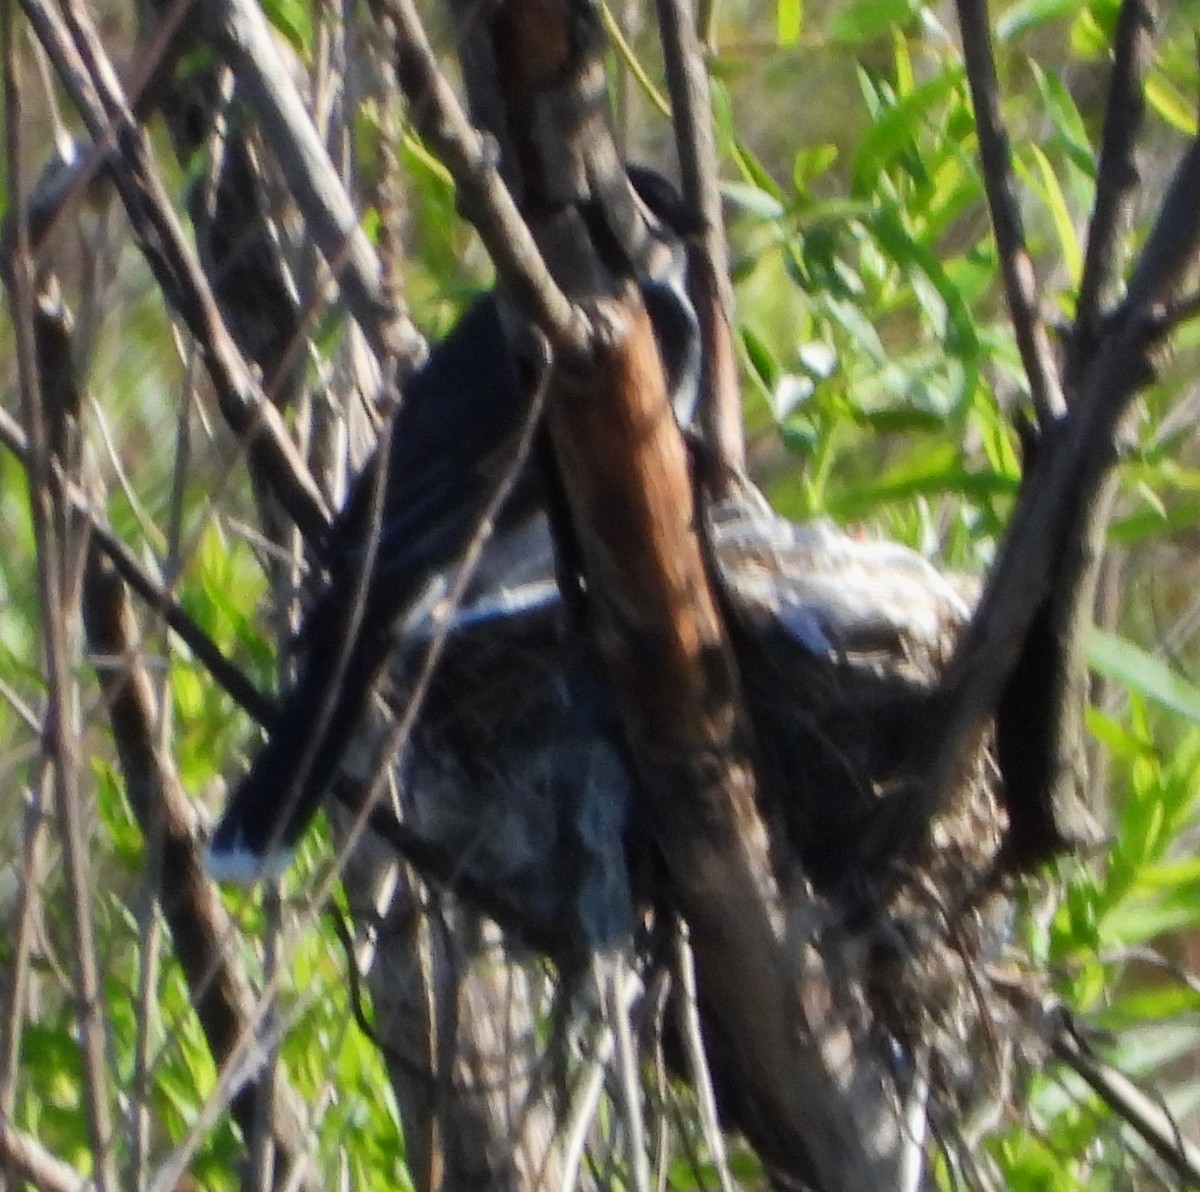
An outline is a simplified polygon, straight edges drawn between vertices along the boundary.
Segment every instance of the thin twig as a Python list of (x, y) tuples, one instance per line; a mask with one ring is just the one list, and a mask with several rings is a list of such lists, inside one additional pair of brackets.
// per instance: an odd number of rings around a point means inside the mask
[(10, 955), (5, 976), (3, 1007), (4, 1018), (0, 1039), (0, 1123), (11, 1120), (16, 1104), (18, 1075), (20, 1068), (22, 1038), (30, 991), (31, 966), (30, 960), (35, 932), (39, 921), (42, 896), (41, 883), (46, 864), (47, 809), (51, 798), (50, 777), (43, 756), (30, 779), (24, 816), (23, 851), (18, 890), (8, 932)]
[(240, 96), (254, 111), (266, 144), (271, 148), (288, 183), (289, 193), (303, 214), (322, 255), (337, 278), (348, 307), (380, 360), (397, 357), (403, 367), (420, 349), (421, 339), (409, 320), (397, 310), (384, 292), (379, 261), (359, 223), (358, 215), (328, 155), (302, 97), (280, 55), (260, 6), (243, 0), (214, 0), (202, 6), (207, 28), (236, 73)]
[(699, 1123), (703, 1139), (708, 1147), (710, 1161), (715, 1169), (722, 1192), (735, 1192), (736, 1185), (730, 1170), (718, 1113), (710, 1069), (704, 1049), (695, 968), (687, 924), (677, 919), (673, 931), (675, 949), (674, 968), (680, 984), (673, 1000), (679, 1019), (679, 1029), (687, 1056), (692, 1084), (696, 1092)]
[(97, 145), (95, 151), (105, 163), (121, 197), (141, 250), (169, 301), (175, 306), (200, 346), (223, 413), (233, 431), (247, 440), (285, 508), (309, 538), (319, 538), (330, 521), (321, 494), (290, 438), (279, 412), (264, 396), (224, 324), (210, 288), (186, 240), (149, 153), (145, 136), (112, 80), (116, 76), (85, 12), (72, 11), (72, 27), (98, 68), (90, 72), (62, 18), (46, 0), (21, 0), (22, 6)]
[(19, 1179), (39, 1192), (92, 1192), (96, 1187), (94, 1182), (52, 1153), (37, 1139), (17, 1129), (6, 1116), (0, 1116), (0, 1161)]
[(12, 6), (5, 4), (0, 15), (0, 36), (3, 40), (6, 160), (11, 205), (15, 215), (13, 249), (6, 262), (15, 337), (18, 375), (29, 454), (30, 505), (37, 562), (37, 577), (47, 689), (47, 715), (43, 742), (53, 767), (53, 781), (73, 939), (76, 1015), (82, 1071), (82, 1091), (96, 1180), (101, 1190), (117, 1191), (116, 1171), (111, 1148), (110, 1082), (105, 1057), (105, 1029), (88, 875), (86, 833), (79, 785), (78, 733), (75, 722), (75, 700), (67, 636), (69, 614), (64, 601), (61, 548), (54, 526), (66, 524), (64, 507), (52, 475), (48, 437), (39, 378), (33, 320), (35, 302), (34, 273), (21, 177), (21, 156), (17, 114), (21, 111), (18, 68), (13, 43)]
[[(79, 488), (60, 479), (64, 500), (72, 516), (85, 519), (93, 543), (107, 556), (123, 579), (178, 636), (236, 703), (259, 723), (267, 727), (275, 716), (275, 702), (259, 690), (234, 663), (227, 659), (213, 640), (182, 607), (174, 596), (147, 570), (95, 509), (90, 499)], [(0, 408), (0, 440), (26, 467), (30, 458), (27, 436), (7, 412)]]
[(699, 412), (706, 443), (723, 470), (741, 469), (746, 459), (741, 404), (732, 334), (734, 303), (719, 184), (719, 164), (713, 127), (708, 76), (690, 0), (657, 0), (658, 21), (674, 118), (673, 123), (685, 202), (702, 216), (705, 226), (700, 243), (691, 247), (689, 272), (701, 329), (702, 369)]
[(1052, 349), (1040, 312), (1033, 264), (1025, 244), (1016, 196), (1009, 143), (1002, 117), (986, 0), (956, 0), (967, 73), (975, 114), (983, 174), (1010, 315), (1038, 421), (1045, 431), (1067, 410)]
[(1190, 1187), (1200, 1187), (1200, 1150), (1183, 1135), (1179, 1125), (1161, 1102), (1143, 1091), (1121, 1071), (1093, 1054), (1072, 1027), (1069, 1016), (1063, 1013), (1053, 1016), (1057, 1021), (1050, 1042), (1053, 1055), (1083, 1079), (1118, 1118), (1132, 1129), (1175, 1174)]

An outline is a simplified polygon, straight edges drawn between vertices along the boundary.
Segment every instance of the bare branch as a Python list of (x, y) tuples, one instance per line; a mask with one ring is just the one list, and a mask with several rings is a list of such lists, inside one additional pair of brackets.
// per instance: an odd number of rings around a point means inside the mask
[[(1103, 303), (1113, 298), (1121, 264), (1121, 238), (1129, 223), (1131, 198), (1139, 179), (1134, 152), (1145, 109), (1144, 82), (1151, 63), (1157, 8), (1156, 0), (1123, 0), (1114, 41), (1114, 59), (1097, 172), (1096, 194), (1088, 232), (1087, 247), (1076, 312), (1075, 333), (1081, 340), (1075, 351), (1086, 353), (1098, 333)], [(1082, 367), (1083, 360), (1075, 360), (1075, 368)]]
[[(204, 874), (199, 830), (194, 811), (167, 754), (154, 742), (159, 715), (150, 677), (138, 657), (139, 635), (123, 584), (99, 551), (92, 551), (85, 579), (84, 612), (90, 648), (97, 661), (97, 673), (107, 706), (130, 805), (145, 837), (160, 835), (160, 869), (151, 875), (191, 996), (191, 1000), (215, 1061), (221, 1066), (240, 1051), (255, 1022), (254, 997), (227, 944), (236, 934), (216, 889)], [(308, 1147), (294, 1095), (281, 1077), (277, 1077), (272, 1123), (276, 1152), (284, 1169), (304, 1160)], [(232, 1099), (233, 1112), (246, 1138), (251, 1136), (255, 1120), (256, 1081), (243, 1085)], [(311, 1177), (299, 1187), (316, 1189)]]
[(379, 261), (358, 221), (358, 215), (337, 174), (289, 70), (277, 50), (260, 6), (243, 0), (219, 0), (202, 6), (206, 27), (236, 73), (241, 98), (252, 106), (267, 144), (274, 153), (321, 252), (337, 278), (348, 307), (380, 360), (398, 356), (402, 364), (411, 360), (421, 339), (409, 320), (394, 308), (383, 288)]
[(26, 436), (29, 446), (30, 503), (37, 562), (37, 581), (47, 692), (47, 716), (43, 740), (53, 768), (54, 798), (60, 833), (74, 946), (76, 1016), (83, 1082), (83, 1097), (94, 1168), (100, 1188), (115, 1192), (117, 1185), (112, 1149), (111, 1088), (105, 1053), (105, 1028), (88, 877), (86, 831), (79, 785), (79, 735), (67, 629), (71, 616), (65, 602), (62, 547), (56, 528), (64, 524), (62, 504), (52, 477), (47, 425), (39, 376), (33, 321), (35, 301), (34, 274), (21, 173), (21, 156), (17, 114), (21, 109), (20, 81), (13, 43), (12, 6), (5, 5), (0, 16), (2, 27), (6, 124), (6, 166), (15, 221), (14, 247), (5, 268), (15, 332), (17, 366)]
[(209, 286), (192, 253), (151, 160), (145, 137), (121, 95), (107, 81), (115, 75), (85, 13), (74, 13), (74, 28), (89, 46), (90, 56), (104, 67), (93, 75), (87, 68), (58, 12), (43, 0), (22, 0), (24, 9), (97, 145), (98, 160), (103, 160), (111, 173), (143, 252), (160, 285), (199, 343), (224, 416), (236, 434), (245, 438), (286, 509), (307, 536), (319, 537), (329, 520), (321, 494), (289, 436), (278, 410), (264, 397), (223, 322)]
[(1196, 263), (1196, 246), (1200, 236), (1200, 142), (1193, 142), (1176, 168), (1158, 215), (1129, 282), (1122, 309), (1124, 317), (1154, 315), (1160, 308), (1168, 315), (1181, 286)]
[(656, 0), (668, 84), (672, 100), (674, 129), (685, 201), (704, 218), (705, 227), (701, 244), (690, 251), (690, 274), (701, 328), (703, 371), (701, 380), (700, 417), (705, 439), (721, 471), (743, 466), (745, 449), (740, 396), (732, 335), (734, 302), (719, 185), (719, 166), (712, 123), (707, 69), (695, 27), (695, 17), (690, 0)]
[(1200, 1187), (1200, 1150), (1185, 1137), (1179, 1125), (1161, 1102), (1141, 1089), (1121, 1071), (1092, 1053), (1079, 1036), (1066, 1012), (1049, 1015), (1052, 1022), (1050, 1045), (1055, 1057), (1079, 1075), (1118, 1118), (1134, 1130), (1188, 1187)]
[(590, 349), (591, 331), (579, 311), (571, 304), (547, 268), (538, 247), (499, 171), (494, 144), (489, 144), (471, 124), (440, 69), (411, 0), (376, 0), (374, 11), (392, 39), (398, 80), (411, 106), (415, 123), (452, 175), (458, 189), (460, 205), (483, 239), (509, 297), (545, 335), (554, 350), (576, 357), (585, 357)]
[[(274, 714), (274, 701), (257, 688), (236, 665), (223, 655), (219, 647), (180, 604), (173, 594), (152, 575), (96, 511), (92, 502), (78, 487), (60, 477), (64, 500), (73, 516), (86, 519), (91, 540), (111, 561), (122, 578), (179, 637), (241, 708), (263, 725), (270, 723)], [(25, 434), (7, 412), (0, 408), (0, 440), (22, 463), (28, 466), (29, 449)]]
[(85, 1178), (81, 1173), (51, 1153), (35, 1138), (19, 1130), (5, 1116), (0, 1118), (0, 1161), (20, 1179), (30, 1185), (38, 1192), (92, 1192), (96, 1187), (94, 1182)]
[(1040, 313), (1033, 265), (1025, 244), (1015, 191), (1009, 143), (1000, 108), (999, 88), (992, 49), (986, 0), (957, 0), (960, 27), (980, 146), (982, 168), (1010, 314), (1039, 424), (1046, 429), (1067, 410), (1049, 340)]
[(1042, 443), (981, 600), (957, 650), (940, 697), (947, 722), (936, 740), (927, 782), (908, 809), (923, 824), (960, 777), (965, 758), (977, 743), (1016, 667), (1034, 616), (1049, 594), (1062, 560), (1074, 557), (1071, 545), (1088, 541), (1087, 529), (1116, 455), (1118, 428), (1134, 394), (1152, 378), (1152, 356), (1172, 321), (1161, 317), (1200, 255), (1200, 141), (1193, 143), (1179, 165), (1131, 281), (1126, 302), (1090, 364), (1070, 413)]

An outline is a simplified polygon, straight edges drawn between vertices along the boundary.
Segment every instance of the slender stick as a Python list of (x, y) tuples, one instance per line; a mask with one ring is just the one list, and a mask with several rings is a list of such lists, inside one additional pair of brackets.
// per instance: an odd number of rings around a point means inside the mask
[[(270, 725), (275, 713), (274, 701), (258, 689), (235, 664), (226, 658), (214, 641), (183, 608), (169, 590), (150, 574), (96, 510), (87, 496), (76, 486), (60, 481), (65, 501), (71, 515), (85, 519), (92, 542), (107, 556), (123, 579), (170, 627), (206, 667), (218, 683), (240, 707), (262, 725)], [(26, 435), (7, 412), (0, 408), (0, 441), (28, 468), (30, 451)]]
[(701, 380), (700, 417), (705, 439), (717, 462), (727, 468), (741, 468), (746, 460), (740, 396), (732, 334), (734, 304), (719, 184), (719, 164), (713, 127), (708, 76), (690, 0), (657, 0), (658, 17), (685, 201), (704, 218), (705, 229), (700, 243), (690, 251), (691, 277), (701, 329), (703, 370)]
[(277, 49), (261, 7), (246, 0), (212, 0), (201, 7), (215, 43), (237, 73), (239, 96), (253, 108), (267, 144), (271, 147), (288, 182), (289, 189), (327, 263), (335, 273), (348, 306), (380, 360), (399, 354), (407, 360), (421, 338), (406, 318), (401, 317), (384, 292), (380, 264), (302, 98)]
[[(201, 833), (195, 808), (184, 789), (168, 753), (157, 741), (161, 716), (150, 675), (139, 654), (140, 635), (124, 584), (98, 549), (90, 552), (84, 586), (84, 614), (88, 640), (108, 715), (131, 809), (144, 836), (160, 833), (159, 868), (146, 876), (155, 887), (177, 959), (187, 982), (191, 1001), (214, 1061), (221, 1066), (240, 1063), (252, 1041), (261, 1013), (235, 949), (229, 946), (236, 933), (218, 892), (203, 870)], [(308, 1149), (295, 1092), (280, 1073), (276, 1078), (271, 1123), (276, 1153), (287, 1166), (303, 1161)], [(255, 1120), (256, 1072), (251, 1071), (228, 1096), (242, 1135), (249, 1137)], [(317, 1188), (315, 1177), (304, 1180), (306, 1192)]]
[(1050, 1043), (1055, 1058), (1073, 1070), (1119, 1118), (1141, 1137), (1186, 1186), (1200, 1187), (1200, 1150), (1185, 1137), (1178, 1123), (1160, 1100), (1146, 1093), (1121, 1071), (1097, 1057), (1081, 1040), (1065, 1014), (1053, 1016), (1058, 1019)]
[(1045, 430), (1065, 413), (1066, 407), (1050, 342), (1041, 317), (1033, 265), (1025, 243), (1016, 197), (1010, 147), (1000, 108), (999, 91), (985, 0), (956, 0), (968, 79), (974, 105), (983, 174), (1009, 310), (1039, 425)]
[(105, 1021), (93, 926), (85, 824), (78, 778), (80, 762), (67, 629), (68, 613), (64, 601), (61, 546), (54, 527), (65, 524), (64, 509), (51, 473), (49, 445), (39, 381), (33, 323), (34, 273), (21, 179), (20, 142), (17, 114), (21, 109), (20, 83), (13, 43), (12, 6), (1, 5), (6, 123), (6, 164), (15, 224), (14, 248), (7, 262), (19, 382), (29, 454), (30, 509), (35, 543), (48, 707), (43, 741), (53, 768), (53, 785), (74, 944), (73, 953), (76, 1007), (84, 1107), (98, 1188), (115, 1192), (118, 1186), (112, 1152), (111, 1087), (105, 1059)]
[(0, 1117), (0, 1161), (6, 1170), (38, 1192), (92, 1192), (97, 1187), (93, 1181), (85, 1179), (81, 1173), (48, 1150), (39, 1140), (17, 1129), (4, 1117)]
[(305, 534), (315, 538), (322, 533), (330, 520), (322, 496), (288, 434), (279, 412), (265, 397), (224, 324), (209, 285), (190, 248), (161, 181), (153, 167), (145, 137), (119, 91), (110, 82), (116, 76), (84, 13), (75, 12), (72, 19), (98, 70), (90, 71), (61, 15), (45, 0), (21, 0), (22, 7), (91, 134), (118, 190), (142, 252), (169, 301), (175, 306), (200, 346), (223, 413), (232, 430), (247, 439), (282, 503)]

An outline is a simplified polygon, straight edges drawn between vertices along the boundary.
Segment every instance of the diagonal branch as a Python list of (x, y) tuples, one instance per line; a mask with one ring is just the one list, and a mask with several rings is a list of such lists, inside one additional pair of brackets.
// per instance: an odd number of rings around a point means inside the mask
[[(151, 874), (196, 1013), (215, 1062), (220, 1067), (237, 1054), (255, 1025), (254, 996), (228, 945), (236, 932), (213, 883), (205, 876), (196, 815), (167, 754), (155, 742), (159, 714), (150, 676), (138, 656), (139, 634), (123, 583), (99, 552), (92, 551), (85, 578), (84, 613), (89, 643), (108, 710), (129, 802), (144, 837), (161, 839), (159, 872)], [(286, 1171), (303, 1162), (307, 1149), (302, 1121), (293, 1091), (278, 1075), (271, 1121), (280, 1170)], [(232, 1099), (233, 1114), (246, 1138), (254, 1132), (257, 1081), (252, 1080), (243, 1085)], [(298, 1186), (310, 1190), (318, 1186), (310, 1177)]]
[(48, 1150), (38, 1139), (19, 1130), (6, 1118), (0, 1117), (0, 1161), (27, 1186), (31, 1186), (37, 1192), (94, 1192), (95, 1183), (84, 1178), (81, 1173)]
[(151, 160), (145, 136), (113, 82), (115, 73), (84, 14), (75, 13), (75, 24), (91, 55), (104, 69), (89, 71), (64, 21), (46, 0), (22, 0), (22, 7), (80, 113), (117, 188), (141, 248), (165, 295), (182, 317), (201, 349), (223, 413), (232, 430), (247, 441), (286, 509), (309, 538), (320, 537), (329, 520), (321, 494), (289, 436), (279, 411), (266, 399), (225, 326), (209, 286), (189, 246)]
[[(64, 477), (56, 477), (70, 515), (85, 520), (92, 543), (108, 557), (122, 578), (179, 637), (205, 666), (220, 685), (240, 707), (261, 724), (270, 723), (274, 713), (274, 702), (253, 684), (235, 663), (228, 659), (209, 635), (201, 628), (170, 591), (153, 576), (96, 510), (86, 494)], [(0, 408), (0, 441), (27, 468), (29, 461), (29, 448), (25, 434), (7, 412)]]
[(582, 358), (589, 352), (591, 334), (586, 320), (569, 301), (550, 272), (500, 172), (495, 148), (473, 127), (443, 75), (411, 0), (374, 0), (374, 12), (392, 40), (397, 76), (411, 106), (413, 121), (454, 178), (463, 212), (476, 228), (490, 254), (507, 295), (543, 333), (555, 351)]
[(202, 6), (205, 24), (215, 44), (236, 72), (240, 98), (252, 107), (266, 143), (274, 153), (294, 199), (324, 257), (337, 279), (348, 307), (380, 361), (399, 354), (405, 362), (413, 356), (420, 338), (410, 322), (396, 311), (384, 291), (379, 261), (359, 222), (356, 211), (333, 165), (290, 73), (274, 43), (267, 21), (258, 5), (247, 0), (215, 0)]
[(1025, 245), (1016, 196), (1009, 143), (1000, 108), (1000, 100), (986, 0), (957, 0), (965, 62), (974, 108), (984, 180), (1010, 314), (1039, 424), (1045, 430), (1067, 410), (1049, 340), (1038, 306), (1038, 297), (1032, 260)]
[(1119, 427), (1133, 397), (1153, 376), (1153, 355), (1174, 323), (1163, 315), (1200, 254), (1200, 141), (1195, 141), (1181, 160), (1129, 284), (1127, 300), (1092, 360), (1070, 413), (1043, 441), (977, 610), (958, 647), (941, 694), (945, 723), (926, 772), (928, 780), (915, 798), (916, 819), (923, 824), (957, 781), (969, 750), (978, 742), (1019, 659), (1034, 616), (1057, 582), (1062, 560), (1072, 557), (1071, 544), (1081, 542), (1116, 458)]
[(1065, 1012), (1049, 1014), (1050, 1045), (1055, 1058), (1073, 1070), (1120, 1119), (1132, 1130), (1173, 1170), (1185, 1187), (1200, 1187), (1200, 1150), (1184, 1134), (1179, 1124), (1160, 1100), (1146, 1093), (1121, 1071), (1094, 1054), (1081, 1037)]

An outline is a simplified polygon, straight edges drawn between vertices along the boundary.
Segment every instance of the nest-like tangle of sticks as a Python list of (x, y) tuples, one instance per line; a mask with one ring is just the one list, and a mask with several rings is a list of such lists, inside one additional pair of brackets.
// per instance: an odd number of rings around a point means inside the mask
[[(896, 1055), (897, 1081), (907, 1080), (918, 1055), (942, 1105), (956, 1108), (985, 1089), (978, 1061), (993, 1054), (992, 1005), (985, 1005), (979, 972), (1004, 943), (1008, 909), (995, 881), (1004, 825), (986, 747), (946, 808), (898, 855), (863, 855), (862, 840), (880, 807), (905, 796), (919, 745), (933, 732), (931, 693), (970, 610), (970, 585), (945, 577), (907, 547), (850, 536), (827, 524), (799, 528), (774, 514), (750, 485), (708, 511), (707, 533), (757, 741), (764, 812), (794, 861), (788, 899), (817, 930), (818, 947), (837, 951), (848, 982), (834, 999), (851, 1030), (869, 1032)], [(451, 885), (565, 967), (591, 954), (622, 950), (645, 957), (646, 924), (670, 907), (669, 889), (646, 825), (614, 698), (593, 648), (569, 617), (557, 592), (548, 531), (541, 518), (491, 545), (461, 604), (449, 611), (434, 598), (406, 626), (390, 692), (396, 707), (405, 706), (435, 638), (445, 638), (399, 771), (401, 815), (410, 831), (450, 861)]]

